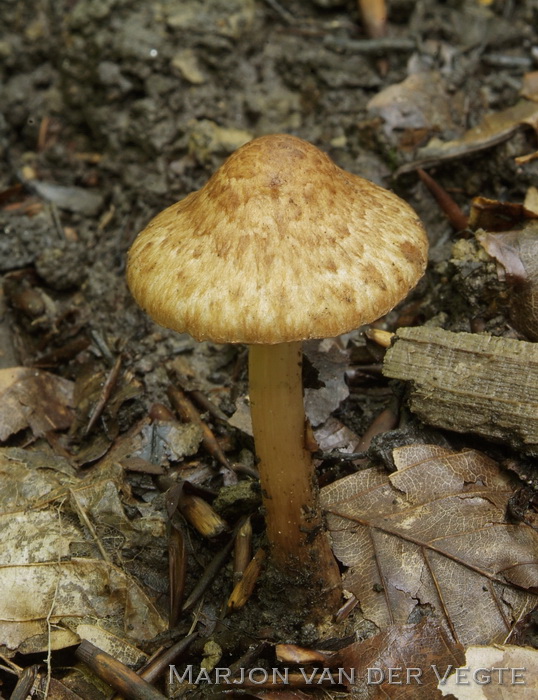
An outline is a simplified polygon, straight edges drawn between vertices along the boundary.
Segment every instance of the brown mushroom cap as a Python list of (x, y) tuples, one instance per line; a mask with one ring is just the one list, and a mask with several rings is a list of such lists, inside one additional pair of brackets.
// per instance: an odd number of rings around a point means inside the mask
[(375, 320), (395, 306), (419, 280), (426, 266), (427, 240), (425, 232), (413, 209), (396, 195), (335, 165), (330, 158), (311, 144), (290, 135), (269, 135), (252, 140), (232, 154), (201, 189), (158, 214), (138, 236), (129, 253), (127, 279), (135, 299), (159, 324), (202, 340), (267, 344), (335, 336)]

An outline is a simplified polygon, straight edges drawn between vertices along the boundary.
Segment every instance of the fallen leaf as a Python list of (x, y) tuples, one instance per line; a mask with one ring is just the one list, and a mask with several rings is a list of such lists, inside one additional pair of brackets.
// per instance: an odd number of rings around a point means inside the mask
[(28, 696), (47, 696), (56, 700), (84, 700), (84, 698), (70, 689), (62, 682), (52, 677), (48, 678), (47, 673), (42, 671), (39, 675), (31, 690), (28, 694)]
[[(497, 275), (501, 281), (506, 281), (509, 285), (508, 306), (510, 320), (514, 328), (532, 341), (538, 341), (538, 268), (536, 264), (538, 249), (538, 216), (533, 212), (520, 205), (485, 200), (491, 213), (485, 216), (487, 222), (483, 222), (480, 214), (477, 223), (482, 227), (476, 232), (475, 237), (489, 255), (497, 261)], [(499, 230), (495, 225), (496, 220), (502, 221), (504, 217), (506, 228)], [(508, 212), (518, 211), (519, 206), (519, 217), (507, 217)], [(509, 226), (519, 225), (515, 230), (507, 230)]]
[(519, 128), (524, 124), (531, 125), (535, 130), (538, 119), (538, 103), (527, 100), (521, 100), (513, 106), (501, 111), (486, 115), (478, 125), (469, 130), (460, 138), (445, 142), (436, 137), (432, 138), (429, 143), (417, 152), (417, 160), (401, 167), (396, 171), (395, 176), (414, 171), (419, 168), (431, 167), (445, 161), (464, 157), (498, 144), (506, 140)]
[(0, 370), (0, 441), (4, 441), (11, 435), (23, 429), (30, 427), (35, 436), (41, 436), (50, 431), (67, 429), (71, 425), (73, 418), (73, 383), (63, 378), (45, 371), (24, 367), (15, 367)]
[(496, 462), (473, 450), (456, 453), (437, 446), (419, 444), (395, 449), (393, 455), (397, 471), (389, 475), (379, 469), (371, 468), (346, 477), (324, 488), (321, 494), (336, 557), (348, 568), (343, 581), (344, 587), (358, 598), (363, 615), (382, 630), (393, 624), (405, 624), (425, 606), (432, 609), (455, 640), (463, 644), (488, 643), (505, 639), (518, 619), (527, 613), (538, 601), (536, 586), (538, 579), (538, 533), (524, 523), (506, 523), (505, 512), (513, 490), (511, 477), (499, 469)]
[(443, 696), (437, 689), (438, 680), (449, 674), (463, 659), (463, 648), (456, 644), (443, 631), (432, 617), (427, 617), (417, 624), (400, 626), (392, 625), (383, 632), (364, 641), (354, 643), (338, 652), (338, 666), (343, 669), (352, 680), (346, 683), (347, 687), (360, 697), (372, 700), (394, 698), (400, 700), (434, 700)]
[(489, 232), (505, 232), (515, 228), (528, 221), (538, 218), (538, 214), (519, 203), (503, 202), (482, 197), (477, 197), (473, 199), (469, 216), (469, 228), (475, 231), (479, 229), (483, 229)]
[(381, 117), (384, 121), (384, 130), (388, 137), (397, 132), (401, 135), (402, 131), (419, 131), (422, 139), (435, 131), (453, 130), (456, 126), (455, 121), (456, 111), (461, 102), (461, 97), (450, 94), (440, 73), (436, 71), (414, 73), (400, 83), (391, 85), (380, 92), (369, 101), (367, 108), (370, 114)]
[(320, 450), (328, 452), (334, 450), (338, 450), (342, 452), (348, 452), (352, 453), (358, 451), (358, 447), (360, 443), (360, 438), (354, 432), (333, 416), (331, 416), (326, 422), (314, 431), (314, 436), (318, 445)]
[(68, 561), (57, 561), (28, 564), (5, 565), (0, 567), (0, 585), (3, 593), (0, 602), (0, 635), (3, 653), (17, 651), (21, 653), (43, 652), (49, 647), (57, 649), (76, 644), (79, 640), (75, 630), (82, 619), (100, 619), (118, 634), (123, 629), (126, 635), (134, 640), (150, 639), (164, 630), (166, 625), (144, 592), (123, 571), (105, 561), (94, 559), (72, 559)]
[(304, 358), (316, 372), (316, 388), (305, 388), (305, 411), (308, 419), (313, 426), (318, 426), (329, 418), (332, 414), (349, 395), (349, 389), (345, 380), (345, 371), (349, 364), (349, 353), (333, 345), (328, 350), (324, 350), (323, 342), (314, 341), (305, 344)]
[(135, 579), (111, 562), (112, 554), (125, 546), (131, 557), (136, 550), (140, 561), (145, 547), (159, 537), (164, 541), (165, 525), (163, 516), (149, 505), (133, 501), (130, 506), (146, 517), (127, 519), (120, 497), (122, 469), (116, 465), (107, 466), (106, 470), (96, 467), (83, 481), (72, 474), (62, 459), (42, 454), (35, 460), (29, 450), (2, 449), (0, 453), (0, 472), (2, 483), (0, 507), (0, 591), (0, 648), (4, 654), (41, 652), (73, 645), (79, 641), (78, 629), (81, 624), (98, 624), (115, 636), (132, 642), (151, 638), (165, 629), (165, 622)]
[(61, 209), (79, 213), (91, 217), (96, 216), (103, 205), (104, 200), (102, 195), (94, 191), (74, 186), (64, 186), (36, 180), (29, 180), (28, 185), (42, 198), (53, 203)]
[(466, 651), (465, 666), (459, 668), (444, 681), (440, 682), (438, 687), (444, 696), (453, 696), (459, 700), (534, 700), (538, 695), (538, 650), (526, 647), (507, 645), (493, 646), (471, 646)]

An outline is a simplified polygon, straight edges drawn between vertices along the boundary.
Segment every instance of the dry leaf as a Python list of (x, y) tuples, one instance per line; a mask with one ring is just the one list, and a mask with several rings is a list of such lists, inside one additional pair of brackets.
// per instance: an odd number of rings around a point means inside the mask
[(348, 685), (348, 689), (370, 700), (396, 698), (400, 700), (432, 700), (443, 697), (437, 689), (439, 678), (443, 678), (463, 661), (463, 650), (446, 635), (433, 618), (429, 617), (415, 625), (391, 626), (385, 631), (362, 642), (356, 642), (338, 652), (338, 665), (346, 671), (353, 679)]
[(96, 624), (81, 624), (77, 626), (76, 631), (81, 640), (86, 640), (90, 642), (112, 656), (120, 662), (133, 668), (139, 668), (148, 660), (148, 656), (134, 645), (129, 643), (123, 638), (117, 636), (109, 632), (100, 625), (98, 620)]
[(314, 436), (318, 445), (320, 450), (327, 451), (338, 450), (342, 452), (357, 452), (361, 439), (355, 433), (333, 416), (331, 416), (326, 422), (314, 431)]
[(30, 426), (35, 436), (40, 436), (50, 431), (67, 429), (73, 420), (73, 384), (69, 381), (45, 371), (24, 367), (14, 367), (0, 370), (0, 441), (4, 441), (11, 435)]
[[(0, 449), (0, 472), (2, 480), (0, 499), (0, 591), (0, 643), (3, 654), (44, 652), (49, 646), (56, 650), (79, 642), (77, 634), (81, 624), (92, 624), (99, 620), (102, 627), (118, 637), (136, 641), (152, 637), (165, 629), (165, 622), (134, 578), (110, 562), (106, 550), (111, 552), (124, 546), (141, 550), (150, 539), (164, 535), (164, 518), (151, 511), (151, 505), (137, 503), (136, 508), (149, 511), (147, 517), (130, 520), (126, 517), (119, 495), (121, 468), (109, 466), (107, 470), (97, 468), (84, 480), (76, 479), (61, 459), (23, 450)], [(89, 533), (88, 523), (92, 524), (95, 532)]]
[(317, 388), (305, 388), (305, 411), (308, 419), (313, 426), (318, 426), (328, 419), (332, 414), (349, 395), (349, 389), (345, 380), (345, 371), (349, 364), (349, 353), (333, 345), (328, 350), (324, 350), (323, 342), (315, 341), (305, 344), (305, 360), (308, 360), (317, 373)]
[(465, 665), (449, 676), (446, 682), (438, 683), (443, 696), (453, 696), (460, 700), (534, 700), (538, 695), (538, 650), (531, 648), (507, 645), (503, 646), (471, 646), (466, 651)]
[(16, 650), (21, 653), (43, 652), (49, 647), (57, 649), (76, 644), (79, 640), (75, 630), (81, 622), (99, 619), (119, 636), (121, 632), (133, 640), (151, 639), (165, 629), (166, 625), (146, 595), (129, 576), (113, 565), (103, 561), (89, 558), (64, 561), (55, 561), (0, 566), (0, 588), (2, 592), (0, 603), (0, 638), (2, 642), (2, 652), (7, 653)]
[(367, 109), (373, 115), (380, 116), (384, 121), (384, 130), (387, 135), (405, 130), (419, 131), (422, 138), (432, 132), (455, 128), (454, 116), (455, 110), (455, 105), (461, 101), (459, 97), (448, 93), (445, 83), (439, 71), (413, 73), (400, 83), (389, 86), (377, 94), (368, 102)]
[[(508, 230), (491, 232), (491, 230), (476, 232), (476, 238), (491, 257), (495, 258), (499, 264), (497, 270), (499, 278), (508, 282), (510, 286), (510, 295), (508, 301), (510, 319), (514, 328), (534, 342), (538, 340), (538, 267), (537, 263), (538, 241), (538, 223), (534, 220), (527, 220), (520, 230)], [(527, 212), (527, 219), (535, 219), (536, 215), (531, 212)], [(502, 212), (502, 202), (498, 204)]]
[[(505, 232), (519, 227), (526, 222), (538, 218), (538, 214), (525, 206), (518, 203), (507, 202), (503, 202), (482, 197), (476, 197), (472, 200), (468, 223), (471, 230), (483, 229), (489, 232)], [(532, 192), (533, 187), (528, 190)]]
[(494, 461), (473, 450), (454, 453), (438, 446), (414, 445), (393, 450), (397, 471), (389, 475), (375, 468), (367, 469), (335, 482), (322, 490), (322, 502), (327, 514), (335, 555), (348, 568), (343, 586), (358, 598), (364, 616), (382, 630), (393, 624), (407, 624), (423, 605), (432, 608), (447, 630), (462, 644), (501, 642), (509, 633), (516, 621), (537, 604), (536, 586), (538, 579), (538, 533), (524, 523), (508, 523), (505, 519), (506, 507), (513, 490), (509, 476), (501, 472)]
[(538, 104), (532, 101), (522, 100), (513, 106), (496, 113), (486, 115), (482, 121), (475, 127), (466, 132), (462, 137), (445, 143), (435, 136), (426, 146), (418, 151), (418, 159), (412, 163), (403, 166), (397, 170), (396, 176), (421, 168), (430, 167), (445, 161), (468, 156), (476, 152), (496, 145), (508, 139), (521, 125), (526, 124), (536, 128), (538, 117)]

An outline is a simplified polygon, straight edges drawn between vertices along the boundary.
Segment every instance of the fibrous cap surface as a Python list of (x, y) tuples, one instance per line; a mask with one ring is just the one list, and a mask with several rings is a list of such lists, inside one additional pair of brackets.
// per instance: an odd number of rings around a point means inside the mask
[(201, 189), (158, 214), (139, 235), (130, 249), (127, 274), (129, 287), (138, 303), (162, 326), (190, 334), (198, 340), (270, 344), (337, 335), (377, 319), (396, 305), (420, 279), (426, 266), (427, 240), (423, 227), (411, 207), (393, 193), (336, 166), (330, 158), (314, 146), (293, 136), (272, 135), (255, 139), (233, 153)]

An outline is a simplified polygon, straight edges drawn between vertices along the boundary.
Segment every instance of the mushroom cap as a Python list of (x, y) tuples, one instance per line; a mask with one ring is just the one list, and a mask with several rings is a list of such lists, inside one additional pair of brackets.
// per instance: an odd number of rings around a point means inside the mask
[(381, 317), (403, 299), (424, 273), (427, 257), (427, 236), (416, 214), (402, 199), (387, 190), (342, 169), (313, 145), (290, 135), (270, 135), (254, 139), (232, 154), (202, 188), (157, 215), (137, 237), (128, 256), (127, 281), (135, 300), (160, 325), (190, 334), (198, 340), (268, 344), (335, 336)]

